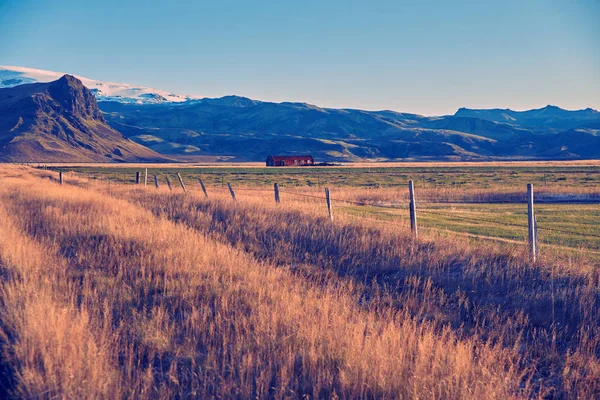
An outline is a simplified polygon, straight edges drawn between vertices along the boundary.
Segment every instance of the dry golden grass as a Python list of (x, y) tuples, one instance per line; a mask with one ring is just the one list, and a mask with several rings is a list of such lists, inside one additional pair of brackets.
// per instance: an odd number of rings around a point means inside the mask
[(292, 202), (277, 208), (258, 196), (236, 205), (219, 193), (208, 201), (193, 193), (185, 195), (129, 187), (90, 185), (71, 178), (63, 187), (46, 178), (54, 175), (21, 167), (4, 167), (0, 172), (0, 231), (2, 371), (5, 394), (15, 397), (124, 398), (218, 397), (467, 398), (520, 398), (549, 396), (592, 397), (600, 388), (600, 365), (598, 361), (598, 275), (594, 267), (554, 264), (530, 265), (518, 247), (478, 246), (427, 235), (415, 244), (404, 228), (361, 222), (341, 216), (332, 225), (312, 202)]

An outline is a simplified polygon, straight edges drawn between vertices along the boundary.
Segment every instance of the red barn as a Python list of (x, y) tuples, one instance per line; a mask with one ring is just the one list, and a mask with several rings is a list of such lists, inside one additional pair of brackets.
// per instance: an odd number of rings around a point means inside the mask
[(266, 162), (266, 166), (302, 166), (313, 165), (314, 163), (313, 157), (309, 155), (300, 155), (298, 156), (268, 156)]

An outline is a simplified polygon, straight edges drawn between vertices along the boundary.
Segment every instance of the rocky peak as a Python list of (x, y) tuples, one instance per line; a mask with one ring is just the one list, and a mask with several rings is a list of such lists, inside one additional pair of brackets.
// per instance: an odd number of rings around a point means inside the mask
[(104, 118), (97, 105), (95, 97), (90, 90), (86, 88), (80, 80), (71, 75), (64, 75), (64, 76), (48, 85), (47, 93), (60, 105), (63, 110), (72, 114), (86, 119), (90, 118), (104, 122)]

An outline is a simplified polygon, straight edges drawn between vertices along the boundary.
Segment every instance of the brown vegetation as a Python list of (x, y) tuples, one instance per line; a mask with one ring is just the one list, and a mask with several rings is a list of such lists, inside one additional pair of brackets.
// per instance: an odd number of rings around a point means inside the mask
[(478, 245), (427, 235), (415, 243), (405, 228), (340, 217), (332, 225), (311, 202), (289, 202), (279, 207), (264, 202), (264, 196), (246, 196), (244, 203), (234, 204), (223, 192), (206, 200), (200, 196), (121, 186), (88, 185), (71, 177), (60, 187), (51, 172), (34, 172), (26, 167), (4, 167), (0, 174), (0, 234), (2, 361), (0, 368), (6, 393), (15, 397), (91, 397), (104, 398), (215, 397), (512, 398), (559, 396), (590, 398), (600, 390), (598, 291), (598, 270), (583, 257), (576, 265), (549, 258), (531, 266), (520, 248), (510, 246)]

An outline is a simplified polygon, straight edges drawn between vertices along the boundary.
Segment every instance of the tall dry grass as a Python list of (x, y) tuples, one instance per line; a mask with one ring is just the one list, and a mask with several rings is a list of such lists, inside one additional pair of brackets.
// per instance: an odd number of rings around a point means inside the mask
[[(76, 301), (73, 283), (69, 278), (70, 267), (65, 259), (57, 255), (58, 249), (54, 243), (43, 244), (24, 234), (15, 221), (14, 210), (8, 210), (4, 202), (0, 202), (0, 267), (2, 271), (2, 284), (0, 289), (1, 311), (2, 374), (2, 392), (6, 397), (25, 398), (53, 398), (57, 396), (69, 398), (84, 398), (91, 394), (104, 397), (119, 393), (116, 383), (116, 372), (108, 362), (108, 343), (96, 340), (92, 332), (90, 314), (85, 307), (73, 307)], [(1, 193), (4, 201), (9, 191), (6, 187)]]
[[(529, 382), (531, 371), (523, 367), (521, 349), (474, 337), (459, 337), (451, 326), (443, 326), (414, 317), (408, 310), (386, 302), (389, 297), (371, 291), (367, 300), (359, 282), (332, 274), (324, 279), (308, 272), (276, 267), (268, 256), (256, 260), (257, 252), (232, 247), (219, 232), (203, 232), (188, 221), (148, 211), (139, 206), (144, 197), (122, 192), (120, 200), (97, 191), (58, 184), (32, 176), (24, 169), (6, 171), (0, 191), (0, 259), (4, 278), (1, 283), (3, 378), (5, 394), (15, 397), (113, 398), (225, 397), (460, 398), (507, 398), (543, 395), (548, 388), (537, 386), (535, 393)], [(588, 376), (583, 386), (576, 383), (571, 392), (586, 395)], [(426, 301), (421, 288), (414, 290), (413, 302)], [(213, 217), (208, 208), (201, 211), (208, 222)], [(156, 199), (172, 204), (167, 196)], [(415, 249), (416, 260), (419, 252), (436, 250)]]
[(554, 396), (583, 397), (594, 395), (600, 388), (600, 374), (598, 359), (600, 352), (600, 339), (597, 334), (600, 318), (597, 313), (600, 302), (599, 288), (600, 276), (595, 263), (582, 257), (568, 260), (545, 257), (536, 266), (529, 263), (524, 247), (474, 244), (446, 237), (426, 236), (418, 242), (413, 241), (408, 230), (400, 226), (369, 224), (338, 216), (333, 224), (326, 218), (322, 202), (299, 203), (287, 199), (283, 206), (276, 207), (262, 192), (244, 192), (242, 201), (234, 203), (223, 194), (212, 193), (210, 201), (192, 194), (175, 194), (166, 191), (142, 190), (131, 186), (112, 188), (112, 195), (128, 199), (162, 217), (186, 224), (198, 232), (237, 247), (259, 259), (310, 275), (317, 282), (343, 281), (352, 283), (361, 296), (361, 302), (370, 305), (380, 302), (401, 310), (419, 321), (426, 321), (441, 330), (450, 326), (462, 338), (498, 344), (507, 349), (515, 349), (522, 357), (521, 366), (536, 371), (533, 377), (535, 387)]

